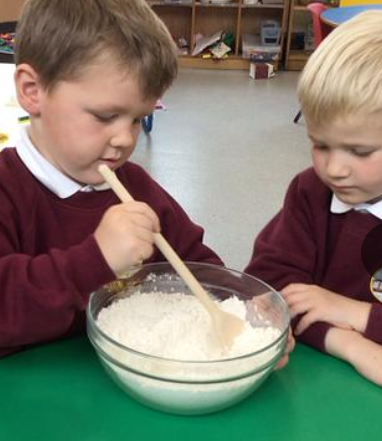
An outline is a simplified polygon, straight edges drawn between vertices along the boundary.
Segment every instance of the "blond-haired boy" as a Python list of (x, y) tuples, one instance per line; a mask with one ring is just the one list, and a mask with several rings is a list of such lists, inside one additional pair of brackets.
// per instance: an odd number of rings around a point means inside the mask
[(374, 268), (382, 267), (382, 241), (376, 241), (374, 249), (363, 249), (363, 245), (369, 233), (382, 230), (382, 13), (374, 11), (362, 14), (334, 30), (323, 42), (310, 58), (301, 76), (298, 87), (298, 95), (312, 145), (313, 167), (297, 175), (290, 185), (281, 211), (273, 218), (256, 239), (252, 259), (245, 271), (265, 280), (283, 292), (294, 321), (294, 330), (299, 340), (348, 362), (365, 377), (382, 386), (382, 297), (372, 289), (373, 272), (370, 265), (364, 265), (365, 253), (376, 257)]

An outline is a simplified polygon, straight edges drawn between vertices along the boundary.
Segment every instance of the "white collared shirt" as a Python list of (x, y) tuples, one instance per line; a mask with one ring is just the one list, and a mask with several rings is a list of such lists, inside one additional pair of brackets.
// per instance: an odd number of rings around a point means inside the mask
[(105, 183), (98, 185), (82, 185), (62, 173), (47, 160), (36, 148), (32, 143), (29, 136), (28, 131), (29, 126), (22, 126), (20, 132), (20, 137), (16, 145), (16, 150), (21, 160), (32, 174), (38, 180), (46, 187), (60, 198), (62, 199), (69, 198), (79, 191), (85, 192), (98, 191), (109, 189), (109, 185)]
[(368, 212), (382, 220), (382, 200), (379, 201), (373, 204), (366, 203), (362, 203), (353, 205), (345, 203), (339, 200), (335, 194), (333, 194), (331, 204), (330, 211), (333, 213), (339, 213), (337, 214), (345, 213), (352, 210), (360, 211), (364, 211)]

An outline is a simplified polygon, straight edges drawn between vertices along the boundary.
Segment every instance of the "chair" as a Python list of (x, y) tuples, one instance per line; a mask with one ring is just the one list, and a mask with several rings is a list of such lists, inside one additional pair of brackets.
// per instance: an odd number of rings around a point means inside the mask
[(307, 5), (307, 9), (310, 11), (312, 18), (313, 24), (314, 48), (315, 50), (325, 37), (334, 29), (321, 20), (321, 16), (322, 12), (326, 10), (327, 6), (321, 3), (312, 3)]
[[(311, 3), (307, 5), (307, 8), (311, 14), (313, 23), (313, 45), (315, 50), (322, 41), (332, 30), (332, 28), (321, 20), (321, 13), (328, 8), (324, 3)], [(301, 116), (301, 109), (297, 114), (294, 119), (294, 123), (298, 123)]]

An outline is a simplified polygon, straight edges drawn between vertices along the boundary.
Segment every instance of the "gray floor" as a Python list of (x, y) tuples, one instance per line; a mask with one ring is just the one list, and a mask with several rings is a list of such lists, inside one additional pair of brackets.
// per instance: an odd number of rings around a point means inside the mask
[(150, 136), (141, 135), (133, 160), (143, 165), (162, 186), (177, 199), (193, 220), (206, 229), (206, 241), (223, 259), (228, 267), (242, 270), (250, 258), (254, 237), (281, 206), (288, 183), (295, 174), (310, 165), (309, 146), (303, 121), (298, 125), (293, 124), (293, 118), (298, 108), (295, 91), (298, 74), (290, 72), (280, 72), (271, 80), (251, 80), (246, 71), (181, 70), (177, 80), (163, 100), (168, 110), (155, 113), (154, 126)]

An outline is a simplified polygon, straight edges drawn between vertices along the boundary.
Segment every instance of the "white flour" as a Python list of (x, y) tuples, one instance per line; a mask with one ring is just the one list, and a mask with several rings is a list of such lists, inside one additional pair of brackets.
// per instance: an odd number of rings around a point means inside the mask
[[(170, 359), (202, 361), (236, 357), (257, 351), (267, 346), (278, 338), (281, 330), (271, 326), (253, 327), (246, 321), (244, 330), (235, 340), (229, 353), (224, 353), (221, 347), (216, 340), (210, 317), (198, 300), (193, 296), (180, 293), (168, 293), (154, 292), (152, 293), (137, 293), (129, 297), (117, 301), (100, 311), (97, 322), (100, 328), (115, 340), (132, 349), (148, 354)], [(236, 297), (232, 297), (222, 302), (218, 302), (221, 308), (245, 320), (246, 312), (245, 304)]]
[[(281, 336), (281, 331), (274, 327), (261, 316), (256, 305), (252, 302), (248, 308), (243, 302), (234, 297), (218, 303), (223, 309), (245, 319), (248, 310), (253, 322), (260, 326), (253, 327), (247, 322), (244, 330), (236, 340), (229, 354), (225, 354), (217, 343), (213, 330), (210, 317), (194, 296), (180, 293), (163, 293), (158, 291), (150, 293), (136, 293), (129, 297), (116, 301), (100, 311), (97, 321), (99, 327), (116, 341), (139, 352), (130, 351), (109, 342), (102, 337), (95, 341), (105, 356), (100, 356), (103, 363), (112, 376), (127, 393), (150, 406), (166, 412), (185, 414), (202, 414), (216, 411), (238, 402), (256, 389), (270, 373), (285, 342), (285, 338), (266, 348)], [(163, 358), (147, 357), (139, 353), (151, 354)], [(253, 354), (243, 357), (237, 357), (245, 354)], [(264, 348), (260, 353), (252, 353)], [(196, 363), (189, 360), (200, 361)]]

